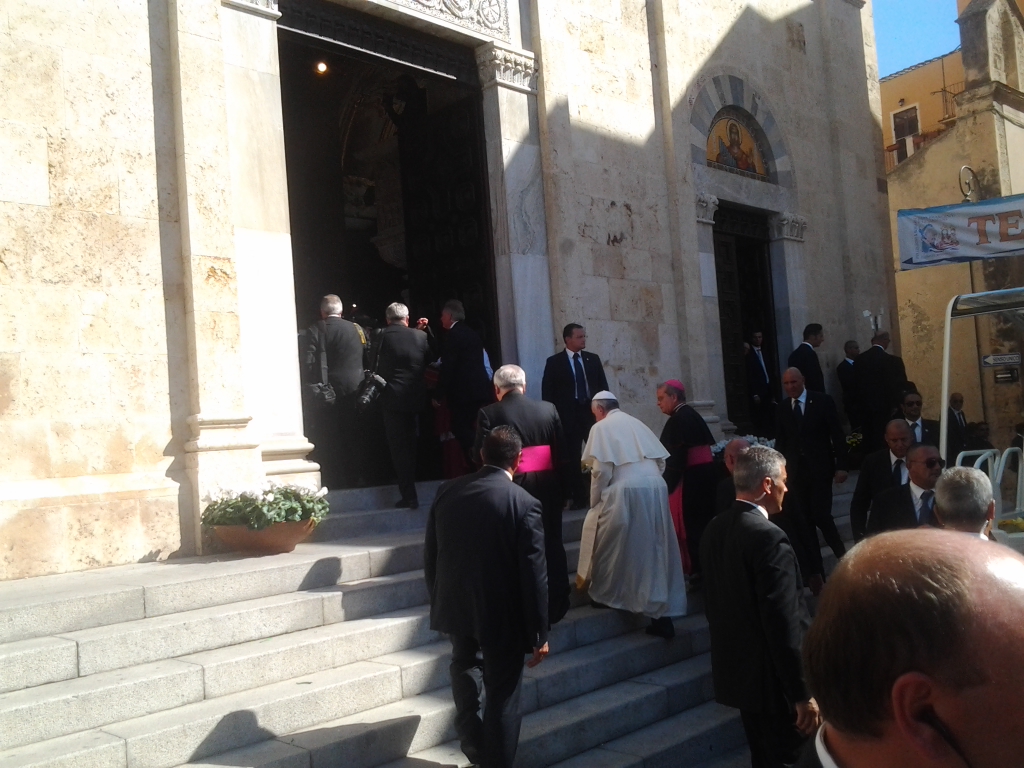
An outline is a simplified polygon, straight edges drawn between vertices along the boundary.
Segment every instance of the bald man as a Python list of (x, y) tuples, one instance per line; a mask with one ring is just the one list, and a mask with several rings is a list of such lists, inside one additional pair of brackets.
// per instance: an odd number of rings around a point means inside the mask
[(931, 529), (883, 533), (856, 546), (841, 562), (822, 595), (814, 621), (803, 643), (803, 658), (806, 680), (825, 720), (797, 767), (841, 766), (845, 768), (998, 768), (1021, 765), (1024, 754), (1024, 730), (1019, 727), (1020, 712), (1024, 709), (1024, 668), (1019, 659), (1024, 642), (1024, 559), (1014, 551), (961, 533)]
[(851, 524), (854, 540), (859, 541), (864, 538), (869, 509), (874, 498), (883, 491), (907, 483), (909, 478), (905, 460), (906, 454), (912, 442), (912, 433), (905, 419), (900, 418), (889, 421), (885, 429), (884, 436), (886, 447), (867, 455), (862, 462), (858, 479), (851, 503), (850, 512)]
[(723, 450), (723, 463), (727, 474), (719, 480), (716, 492), (716, 514), (721, 512), (731, 507), (736, 497), (735, 486), (732, 476), (738, 456), (752, 445), (744, 438), (736, 438), (729, 441)]

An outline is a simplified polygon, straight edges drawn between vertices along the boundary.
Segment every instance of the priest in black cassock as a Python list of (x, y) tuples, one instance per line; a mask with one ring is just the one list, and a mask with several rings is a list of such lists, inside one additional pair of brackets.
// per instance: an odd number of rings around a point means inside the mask
[(535, 401), (525, 397), (526, 377), (522, 368), (516, 365), (504, 365), (494, 372), (493, 380), (497, 402), (479, 410), (473, 455), (479, 462), (485, 438), (495, 427), (506, 425), (514, 427), (522, 439), (523, 455), (513, 480), (542, 503), (548, 577), (549, 619), (551, 626), (564, 617), (569, 608), (570, 585), (568, 579), (567, 558), (562, 538), (562, 520), (563, 500), (569, 487), (567, 455), (561, 422), (555, 406), (545, 401)]
[(677, 380), (669, 380), (657, 388), (657, 400), (660, 410), (670, 417), (663, 427), (660, 441), (670, 453), (663, 476), (668, 487), (670, 509), (679, 541), (684, 573), (693, 577), (700, 573), (700, 540), (704, 529), (715, 514), (715, 503), (717, 480), (711, 448), (715, 440), (704, 419), (686, 401), (684, 385)]

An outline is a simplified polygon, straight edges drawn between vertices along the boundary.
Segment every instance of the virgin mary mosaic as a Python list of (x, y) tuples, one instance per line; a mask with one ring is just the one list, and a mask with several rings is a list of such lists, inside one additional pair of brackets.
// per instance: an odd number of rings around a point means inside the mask
[(734, 118), (722, 117), (714, 123), (709, 134), (707, 144), (707, 158), (709, 162), (728, 168), (739, 170), (766, 178), (768, 176), (760, 150), (747, 128)]

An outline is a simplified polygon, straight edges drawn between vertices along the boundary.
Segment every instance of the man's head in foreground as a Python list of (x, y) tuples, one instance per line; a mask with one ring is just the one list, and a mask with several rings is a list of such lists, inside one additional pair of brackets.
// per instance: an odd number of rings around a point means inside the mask
[(845, 768), (924, 768), (930, 766), (986, 768), (1020, 765), (1024, 762), (1024, 730), (1017, 724), (1024, 705), (1024, 664), (1020, 664), (1020, 650), (1024, 645), (1024, 557), (1005, 547), (952, 532), (919, 529), (885, 533), (861, 542), (842, 559), (821, 596), (817, 614), (802, 648), (806, 678), (826, 723), (823, 742), (837, 763)]

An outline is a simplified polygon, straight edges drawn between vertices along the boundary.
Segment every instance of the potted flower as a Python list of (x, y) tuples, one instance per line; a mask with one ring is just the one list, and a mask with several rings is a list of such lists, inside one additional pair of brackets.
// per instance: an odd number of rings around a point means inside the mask
[(201, 518), (203, 525), (209, 527), (220, 542), (233, 551), (273, 554), (293, 551), (296, 545), (307, 537), (329, 511), (325, 488), (314, 490), (310, 488), (290, 485), (275, 486), (267, 484), (262, 490), (230, 491), (222, 492), (212, 497)]

